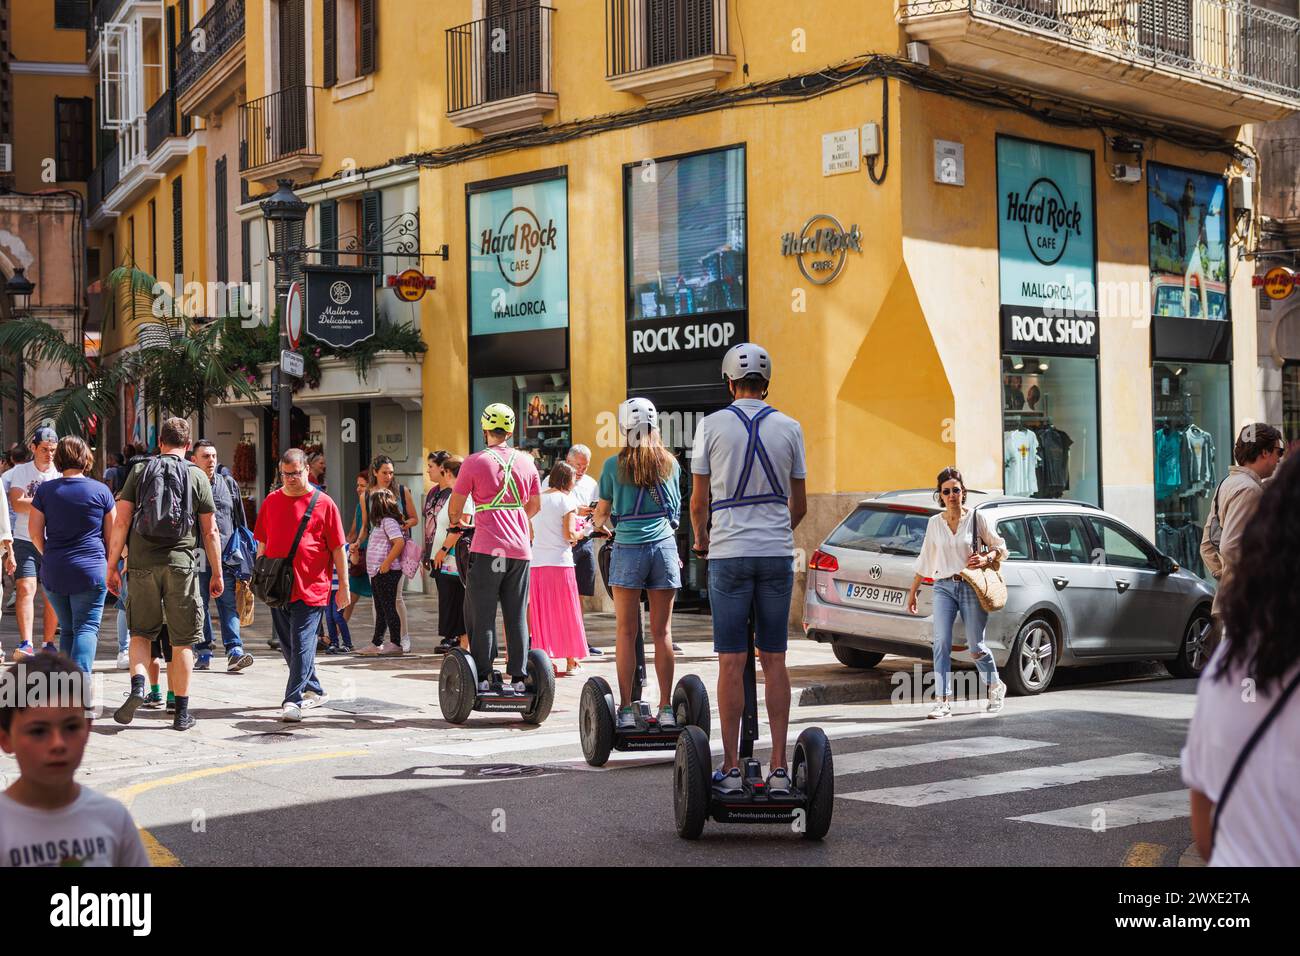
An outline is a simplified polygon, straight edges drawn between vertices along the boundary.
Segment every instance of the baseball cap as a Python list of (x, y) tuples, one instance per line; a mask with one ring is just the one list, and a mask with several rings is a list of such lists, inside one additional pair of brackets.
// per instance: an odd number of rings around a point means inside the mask
[(58, 442), (58, 436), (54, 428), (43, 426), (37, 428), (33, 433), (30, 444), (37, 445), (47, 442)]

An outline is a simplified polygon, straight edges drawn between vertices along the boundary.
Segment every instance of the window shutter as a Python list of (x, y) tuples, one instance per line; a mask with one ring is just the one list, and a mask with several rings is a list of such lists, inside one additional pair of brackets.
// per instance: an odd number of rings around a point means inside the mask
[[(338, 200), (330, 200), (321, 203), (316, 207), (319, 216), (318, 231), (318, 244), (322, 250), (338, 249)], [(336, 252), (324, 252), (320, 253), (320, 262), (325, 265), (337, 265), (339, 260)]]
[[(182, 176), (177, 176), (172, 183), (172, 204), (173, 250), (173, 275), (184, 277), (183, 240), (183, 199)], [(179, 300), (180, 290), (176, 290), (176, 296)]]
[(251, 284), (251, 220), (241, 220), (240, 228), (241, 254), (241, 281), (246, 287), (240, 291), (241, 297), (247, 292), (247, 286)]
[(323, 43), (324, 51), (323, 55), (324, 63), (323, 85), (327, 88), (335, 86), (337, 82), (337, 0), (323, 0)]
[(216, 278), (218, 282), (225, 283), (229, 282), (228, 217), (228, 192), (227, 159), (224, 155), (214, 163), (215, 174), (214, 193), (216, 257)]
[(688, 59), (709, 54), (713, 48), (714, 18), (713, 0), (694, 0), (686, 7), (685, 29), (683, 58)]
[(364, 75), (374, 73), (377, 69), (377, 13), (378, 5), (377, 0), (357, 0), (360, 6), (360, 51), (357, 74)]
[(59, 181), (86, 181), (89, 176), (91, 164), (90, 150), (91, 140), (90, 130), (92, 102), (89, 98), (55, 98), (56, 165), (56, 176)]
[[(372, 252), (381, 252), (383, 244), (382, 231), (382, 193), (376, 189), (362, 193), (362, 201), (361, 245), (364, 250)], [(369, 268), (382, 269), (382, 256), (367, 256), (364, 264)], [(377, 281), (383, 281), (381, 276)]]

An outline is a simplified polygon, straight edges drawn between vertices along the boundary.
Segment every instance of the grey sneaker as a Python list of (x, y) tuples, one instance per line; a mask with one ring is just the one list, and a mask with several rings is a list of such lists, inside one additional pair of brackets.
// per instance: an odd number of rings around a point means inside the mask
[(619, 730), (635, 730), (637, 725), (634, 708), (631, 705), (620, 707), (618, 715), (616, 727)]
[(947, 699), (942, 699), (937, 702), (935, 707), (927, 714), (927, 719), (942, 719), (950, 717), (952, 712), (950, 703)]
[(325, 693), (320, 694), (310, 691), (304, 692), (302, 702), (300, 706), (302, 710), (306, 710), (320, 707), (329, 701), (329, 695)]
[(777, 768), (771, 772), (766, 781), (766, 789), (771, 794), (786, 795), (791, 792), (791, 783), (787, 771), (783, 768)]
[(671, 706), (662, 706), (658, 712), (658, 723), (661, 728), (666, 729), (676, 729), (677, 725), (675, 714)]
[(997, 684), (990, 686), (988, 693), (988, 701), (986, 707), (987, 713), (995, 713), (999, 712), (1003, 709), (1007, 686), (1005, 682), (999, 681)]
[(738, 767), (725, 772), (721, 769), (715, 770), (712, 779), (713, 787), (725, 791), (732, 792), (741, 790), (743, 786), (741, 772)]

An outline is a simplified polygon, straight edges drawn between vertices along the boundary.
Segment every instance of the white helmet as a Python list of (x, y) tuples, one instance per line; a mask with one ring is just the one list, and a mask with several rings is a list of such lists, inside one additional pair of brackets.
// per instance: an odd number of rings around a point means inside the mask
[(770, 357), (766, 350), (755, 343), (739, 343), (727, 351), (722, 360), (722, 375), (725, 380), (737, 380), (755, 372), (770, 382), (772, 375)]
[(658, 427), (658, 419), (656, 407), (650, 400), (642, 397), (627, 398), (618, 408), (618, 423), (620, 431), (625, 435), (637, 432), (645, 434)]

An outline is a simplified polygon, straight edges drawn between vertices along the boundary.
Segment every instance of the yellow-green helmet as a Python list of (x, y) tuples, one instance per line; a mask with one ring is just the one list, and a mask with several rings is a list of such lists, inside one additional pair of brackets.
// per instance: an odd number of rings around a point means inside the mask
[(515, 425), (515, 415), (510, 406), (502, 403), (492, 403), (485, 408), (480, 421), (481, 427), (484, 431), (502, 430), (508, 432), (513, 432)]

